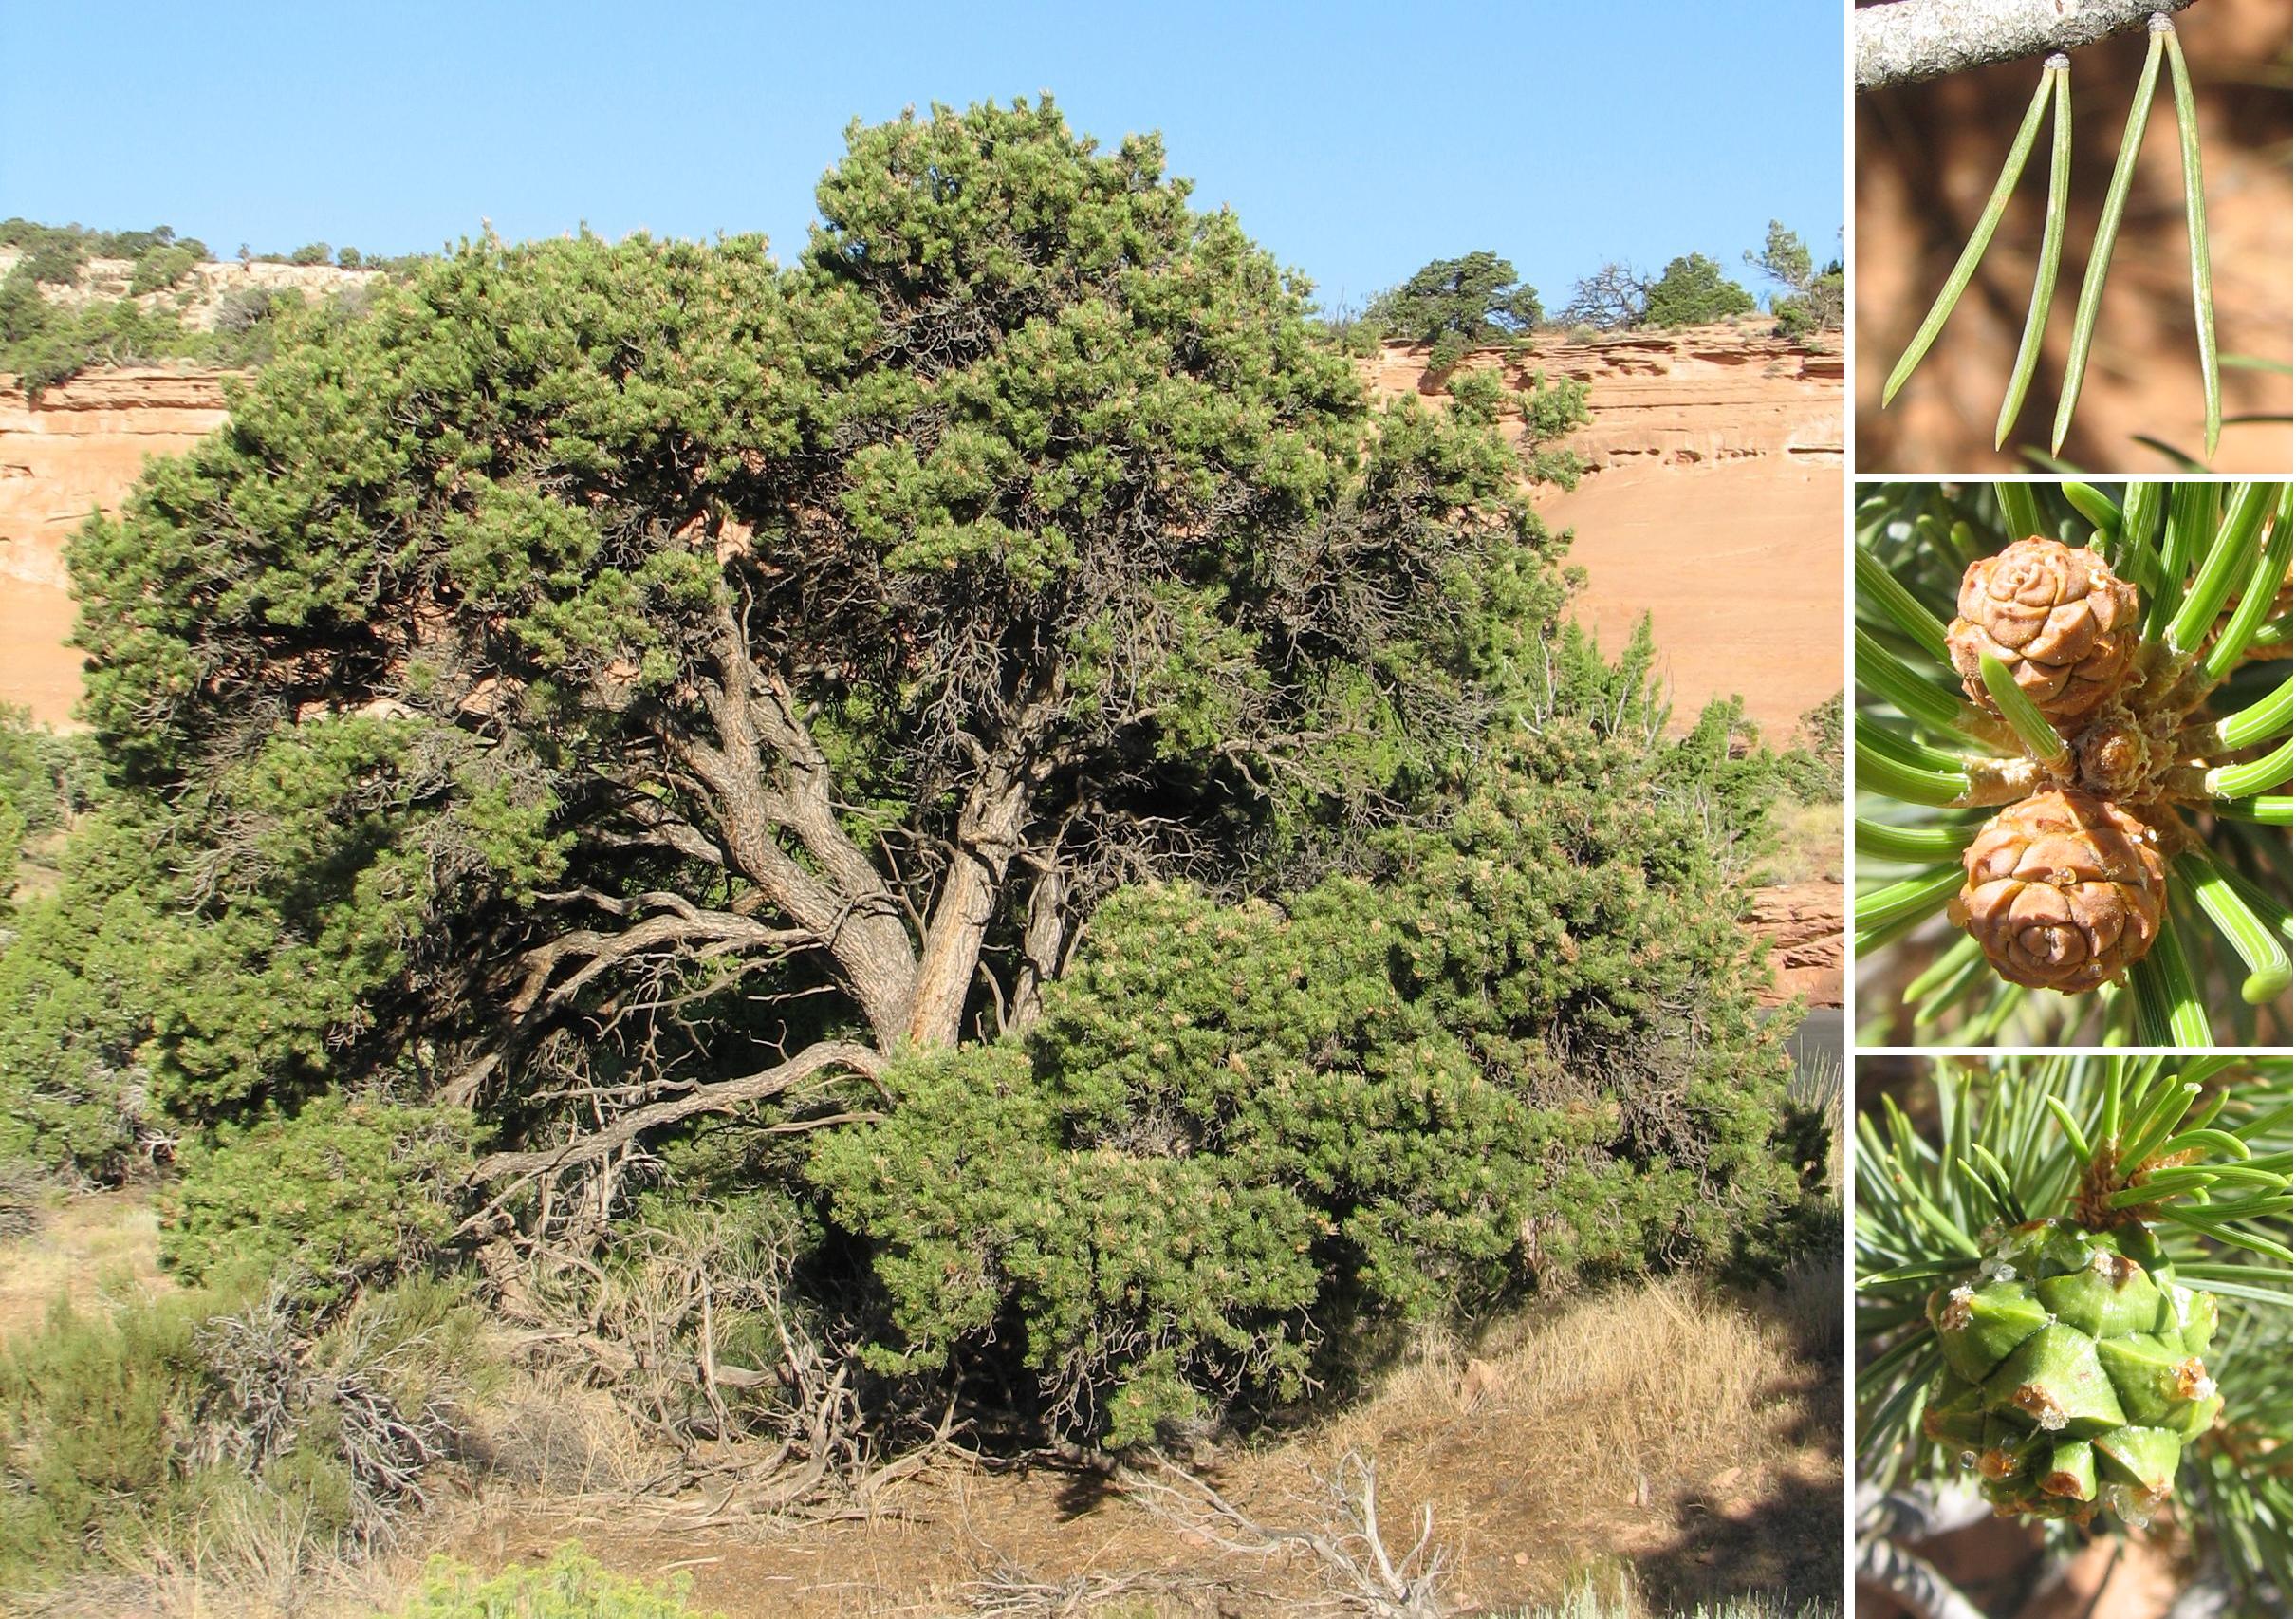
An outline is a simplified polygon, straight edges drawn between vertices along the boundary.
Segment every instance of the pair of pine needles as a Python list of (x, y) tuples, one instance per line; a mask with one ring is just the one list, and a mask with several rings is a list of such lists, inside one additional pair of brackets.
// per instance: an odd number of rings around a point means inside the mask
[[(2150, 19), (2150, 45), (2098, 224), (2095, 242), (2083, 278), (2064, 380), (2052, 427), (2050, 454), (2061, 451), (2075, 411), (2090, 352), (2109, 265), (2165, 53), (2169, 65), (2180, 140), (2193, 291), (2206, 407), (2205, 452), (2213, 456), (2223, 423), (2196, 110), (2186, 63), (2170, 18), (2161, 12)], [(2061, 52), (2046, 59), (2041, 80), (1983, 214), (1942, 289), (1884, 385), (1885, 409), (1924, 357), (1975, 274), (2036, 142), (2045, 108), (2051, 114), (2051, 161), (2042, 247), (2026, 325), (1996, 425), (1995, 448), (2003, 443), (2025, 401), (2038, 361), (2063, 252), (2071, 155), (2070, 61)]]

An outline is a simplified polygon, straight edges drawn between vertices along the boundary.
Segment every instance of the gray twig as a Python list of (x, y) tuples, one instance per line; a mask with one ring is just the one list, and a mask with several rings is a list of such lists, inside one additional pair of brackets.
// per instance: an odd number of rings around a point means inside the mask
[(1861, 91), (1888, 84), (1922, 81), (1993, 63), (2076, 49), (2117, 32), (2144, 26), (2154, 14), (2183, 10), (2194, 0), (1894, 0), (1855, 11), (1855, 68), (1857, 87)]

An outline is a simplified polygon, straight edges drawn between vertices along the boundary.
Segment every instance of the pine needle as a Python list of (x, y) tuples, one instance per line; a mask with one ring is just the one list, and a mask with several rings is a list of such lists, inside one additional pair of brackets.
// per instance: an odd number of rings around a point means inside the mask
[(2053, 80), (2051, 160), (2047, 202), (2041, 248), (2027, 322), (1996, 426), (1995, 448), (2001, 447), (2025, 401), (2038, 361), (2062, 257), (2071, 163), (2072, 127), (2068, 57), (2059, 53), (2046, 59), (2045, 85)]
[(2197, 115), (2185, 59), (2173, 26), (2164, 14), (2152, 19), (2157, 39), (2165, 39), (2180, 140), (2194, 312), (2205, 399), (2204, 451), (2210, 458), (2215, 455), (2223, 420), (2220, 380), (2216, 344)]
[(2060, 452), (2073, 417), (2092, 343), (2114, 244), (2132, 185), (2136, 162), (2152, 102), (2163, 51), (2163, 35), (2154, 32), (2099, 222), (2097, 233), (2083, 277), (2062, 392), (2052, 430), (2051, 454)]
[(2046, 69), (1989, 200), (1964, 250), (1924, 320), (1885, 382), (1882, 400), (1885, 409), (1911, 375), (1937, 337), (1971, 281), (1997, 228), (2034, 143), (2042, 115), (2056, 81), (2053, 69)]

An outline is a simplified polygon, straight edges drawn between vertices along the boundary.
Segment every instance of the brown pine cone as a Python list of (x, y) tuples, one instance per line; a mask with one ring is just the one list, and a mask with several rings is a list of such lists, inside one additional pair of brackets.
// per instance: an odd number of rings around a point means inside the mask
[(2080, 994), (2116, 977), (2149, 950), (2160, 924), (2166, 891), (2165, 868), (2151, 828), (2108, 802), (2079, 791), (2051, 790), (2005, 809), (1982, 828), (1964, 853), (1965, 885), (1947, 906), (1950, 920), (1971, 932), (2001, 977), (2027, 987)]
[(1980, 656), (1990, 652), (2007, 666), (2018, 685), (2051, 722), (2067, 723), (2088, 714), (2119, 686), (2137, 642), (2138, 598), (2134, 587), (2113, 574), (2100, 554), (2037, 536), (2016, 541), (1998, 554), (1973, 562), (1965, 574), (1957, 604), (1959, 614), (1948, 628), (1948, 649), (1972, 700), (1992, 707), (1980, 675)]

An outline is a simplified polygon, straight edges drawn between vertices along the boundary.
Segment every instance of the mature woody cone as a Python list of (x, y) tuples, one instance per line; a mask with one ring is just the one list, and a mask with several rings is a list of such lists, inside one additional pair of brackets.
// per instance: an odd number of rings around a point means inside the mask
[(2029, 1221), (2003, 1235), (1973, 1278), (1932, 1293), (1926, 1312), (1946, 1363), (1923, 1418), (1924, 1432), (1981, 1476), (1980, 1489), (2000, 1515), (2089, 1519), (2101, 1498), (2129, 1523), (2144, 1523), (2172, 1492), (2182, 1447), (2213, 1425), (2224, 1404), (2203, 1360), (2218, 1318), (2214, 1296), (2181, 1286), (2150, 1233), (2141, 1227), (2095, 1232), (2064, 1219)]
[(2102, 799), (2072, 790), (2047, 790), (2010, 807), (1985, 825), (1964, 852), (1965, 884), (1948, 904), (1948, 919), (1971, 932), (2001, 977), (2025, 987), (2081, 993), (2114, 978), (2149, 950), (2158, 931), (2166, 894), (2166, 871), (2152, 828)]
[(1959, 594), (1958, 613), (1947, 631), (1948, 649), (1972, 700), (1992, 707), (1980, 672), (1980, 657), (1989, 652), (2003, 662), (2018, 685), (2047, 718), (2062, 727), (2090, 713), (2120, 685), (2137, 642), (2138, 597), (2134, 587), (2112, 573), (2102, 555), (2040, 537), (2028, 537), (1968, 567)]

